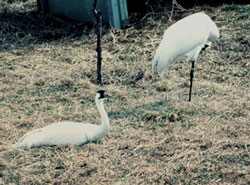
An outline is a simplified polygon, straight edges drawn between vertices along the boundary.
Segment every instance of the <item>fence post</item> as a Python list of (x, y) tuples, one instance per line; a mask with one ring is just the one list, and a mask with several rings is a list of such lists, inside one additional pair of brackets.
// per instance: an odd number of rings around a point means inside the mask
[(102, 64), (102, 52), (101, 43), (102, 27), (102, 20), (101, 11), (96, 9), (97, 7), (97, 0), (94, 0), (93, 7), (93, 9), (94, 15), (97, 21), (97, 50), (96, 48), (97, 54), (97, 80), (100, 85), (103, 85), (102, 72), (101, 68)]

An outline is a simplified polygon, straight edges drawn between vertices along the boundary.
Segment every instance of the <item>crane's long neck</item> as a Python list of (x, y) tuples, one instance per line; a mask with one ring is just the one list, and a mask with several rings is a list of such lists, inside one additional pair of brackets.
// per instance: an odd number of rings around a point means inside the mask
[(99, 127), (99, 133), (102, 138), (108, 131), (109, 129), (109, 119), (104, 107), (103, 100), (96, 100), (96, 104), (101, 117), (101, 125)]

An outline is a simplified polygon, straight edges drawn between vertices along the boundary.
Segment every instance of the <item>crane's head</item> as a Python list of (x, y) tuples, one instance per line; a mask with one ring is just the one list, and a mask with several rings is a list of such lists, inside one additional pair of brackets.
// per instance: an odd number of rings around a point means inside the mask
[(113, 97), (105, 93), (105, 90), (99, 90), (98, 92), (97, 90), (96, 97), (97, 100), (102, 100), (106, 98), (110, 98)]
[(159, 54), (157, 53), (156, 53), (152, 62), (152, 74), (154, 75), (155, 68), (157, 68), (158, 73), (161, 78), (163, 78), (165, 71), (166, 66), (165, 66), (166, 64), (160, 60)]
[(155, 68), (158, 66), (158, 58), (157, 53), (154, 57), (154, 58), (152, 62), (152, 74), (154, 75)]

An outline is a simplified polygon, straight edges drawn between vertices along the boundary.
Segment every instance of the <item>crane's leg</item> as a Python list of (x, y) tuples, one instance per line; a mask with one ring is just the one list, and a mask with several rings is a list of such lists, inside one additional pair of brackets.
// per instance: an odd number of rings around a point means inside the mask
[(189, 97), (189, 101), (191, 101), (192, 89), (193, 81), (194, 73), (193, 75), (194, 71), (194, 66), (195, 62), (196, 61), (192, 60), (192, 64), (190, 72), (190, 86)]

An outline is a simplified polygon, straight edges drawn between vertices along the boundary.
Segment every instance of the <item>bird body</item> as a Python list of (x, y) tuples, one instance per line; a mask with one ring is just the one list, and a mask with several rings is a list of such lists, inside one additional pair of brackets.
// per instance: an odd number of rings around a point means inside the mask
[(192, 86), (193, 82), (194, 64), (197, 59), (199, 54), (202, 49), (207, 47), (207, 46), (211, 45), (211, 42), (217, 40), (219, 37), (219, 31), (217, 27), (210, 17), (204, 13), (200, 12), (186, 17), (178, 21), (174, 24), (169, 27), (165, 32), (162, 40), (159, 46), (156, 51), (156, 53), (152, 62), (152, 73), (154, 74), (155, 67), (157, 67), (158, 73), (161, 78), (164, 76), (167, 66), (172, 63), (177, 59), (181, 57), (188, 57), (188, 60), (192, 62), (190, 73), (190, 82), (189, 101), (191, 101)]
[(154, 68), (157, 67), (159, 76), (163, 77), (167, 66), (173, 62), (177, 59), (181, 57), (186, 57), (190, 60), (196, 61), (201, 50), (205, 45), (210, 45), (212, 41), (215, 41), (219, 36), (219, 31), (217, 27), (210, 17), (204, 13), (200, 12), (186, 17), (178, 21), (174, 24), (169, 27), (165, 32), (162, 40), (159, 46), (156, 51), (152, 64), (152, 71), (154, 74)]
[(63, 145), (67, 144), (78, 145), (82, 145), (86, 143), (96, 141), (102, 138), (108, 133), (109, 129), (109, 121), (108, 116), (104, 108), (103, 101), (103, 97), (110, 97), (109, 95), (105, 94), (103, 90), (97, 92), (96, 97), (96, 104), (100, 114), (102, 122), (101, 125), (96, 125), (88, 123), (66, 122), (62, 122), (54, 123), (45, 127), (31, 131), (26, 134), (16, 143), (15, 147), (18, 148), (30, 149), (35, 147), (46, 146)]

